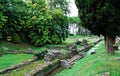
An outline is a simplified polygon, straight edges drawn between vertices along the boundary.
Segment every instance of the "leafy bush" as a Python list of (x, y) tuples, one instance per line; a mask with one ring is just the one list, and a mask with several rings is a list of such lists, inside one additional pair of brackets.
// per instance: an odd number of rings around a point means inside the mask
[[(0, 1), (0, 9), (4, 9), (4, 11), (0, 11), (3, 13), (0, 13), (0, 29), (2, 28), (0, 36), (4, 39), (5, 38), (8, 36), (11, 36), (11, 41), (9, 37), (9, 41), (13, 42), (14, 43), (26, 42), (28, 39), (29, 41), (29, 42), (36, 46), (40, 46), (46, 44), (50, 44), (54, 43), (57, 44), (61, 42), (66, 39), (68, 29), (67, 18), (65, 17), (62, 9), (55, 9), (51, 10), (46, 7), (46, 1), (44, 0), (33, 0), (26, 2), (28, 1), (16, 0), (7, 0), (6, 2), (2, 1)], [(5, 5), (9, 5), (10, 3), (12, 8), (11, 8)], [(2, 36), (3, 34), (3, 38)]]
[(46, 50), (47, 51), (43, 51), (39, 53), (34, 54), (35, 57), (36, 55), (37, 59), (38, 60), (43, 59), (45, 54), (49, 52)]
[(25, 38), (27, 38), (25, 34), (23, 33), (19, 33), (19, 35), (21, 42), (27, 42), (27, 39)]
[(12, 39), (11, 37), (11, 42), (16, 43), (20, 43), (21, 41), (19, 35), (17, 33), (13, 33), (12, 37), (11, 35)]

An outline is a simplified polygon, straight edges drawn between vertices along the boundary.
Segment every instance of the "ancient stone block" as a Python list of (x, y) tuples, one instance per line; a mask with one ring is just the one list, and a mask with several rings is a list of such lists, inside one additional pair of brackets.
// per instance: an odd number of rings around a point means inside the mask
[(62, 67), (67, 69), (71, 68), (71, 65), (65, 60), (61, 60), (61, 65)]

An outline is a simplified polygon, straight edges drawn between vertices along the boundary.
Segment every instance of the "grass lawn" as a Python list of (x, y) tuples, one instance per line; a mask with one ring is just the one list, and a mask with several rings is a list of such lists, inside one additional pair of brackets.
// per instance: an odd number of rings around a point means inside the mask
[(23, 75), (28, 73), (36, 67), (38, 66), (42, 66), (44, 63), (44, 61), (43, 60), (39, 60), (39, 61), (34, 62), (31, 64), (27, 66), (22, 67), (10, 72), (11, 73), (7, 73), (8, 76), (25, 76)]
[[(39, 60), (37, 61), (36, 61), (31, 64), (27, 66), (22, 67), (8, 73), (5, 75), (12, 76), (23, 76), (28, 73), (32, 70), (39, 66), (40, 68), (40, 66), (44, 65), (44, 61), (43, 60)], [(56, 59), (51, 62), (54, 63), (58, 61), (58, 59)], [(43, 67), (41, 67), (41, 68), (42, 68)]]
[(62, 43), (65, 44), (73, 43), (77, 40), (83, 41), (81, 40), (85, 39), (88, 40), (88, 43), (92, 43), (95, 42), (101, 38), (103, 37), (91, 36), (83, 36), (77, 35), (75, 36), (70, 36)]
[(97, 53), (96, 54), (87, 56), (84, 58), (76, 62), (72, 67), (72, 69), (66, 69), (54, 76), (95, 76), (105, 72), (109, 72), (110, 74), (110, 76), (120, 76), (120, 60), (116, 60), (117, 57), (120, 57), (120, 52), (118, 51), (116, 51), (114, 56), (112, 55), (107, 55), (105, 52), (104, 47), (104, 43), (103, 43), (96, 49)]
[(27, 61), (27, 60), (32, 58), (33, 56), (34, 55), (26, 54), (5, 54), (7, 55), (2, 55), (4, 56), (0, 57), (0, 69), (1, 69), (14, 65), (19, 64), (21, 62)]

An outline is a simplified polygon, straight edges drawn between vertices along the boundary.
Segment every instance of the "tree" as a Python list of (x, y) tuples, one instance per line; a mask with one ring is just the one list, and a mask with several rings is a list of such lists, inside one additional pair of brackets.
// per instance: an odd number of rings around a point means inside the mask
[(80, 24), (80, 20), (79, 17), (68, 17), (68, 19), (70, 22), (71, 23)]
[(45, 44), (49, 44), (56, 43), (56, 44), (61, 42), (66, 38), (68, 29), (67, 20), (62, 9), (57, 9), (57, 8), (53, 10), (49, 9), (47, 6), (46, 0), (0, 0), (0, 34), (0, 39), (5, 39), (6, 41), (6, 38), (11, 38), (8, 40), (15, 43), (24, 42), (29, 42), (36, 46), (39, 46)]
[[(1, 31), (3, 35), (3, 39), (6, 39), (8, 35), (9, 36), (16, 37), (15, 35), (17, 35), (18, 36), (16, 32), (19, 32), (21, 28), (21, 26), (19, 20), (20, 19), (22, 14), (24, 13), (22, 12), (26, 9), (24, 9), (24, 4), (22, 0), (0, 0), (0, 6), (1, 14), (4, 16), (0, 18), (2, 19), (0, 20), (4, 21), (4, 24)], [(15, 39), (13, 38), (12, 38), (13, 40)]]
[(113, 44), (115, 43), (115, 37), (118, 35), (120, 35), (119, 30), (120, 32), (120, 4), (119, 0), (76, 0), (76, 4), (79, 10), (79, 18), (81, 19), (82, 25), (90, 30), (93, 34), (98, 35), (103, 35), (105, 39), (105, 44), (106, 52), (109, 54), (114, 54)]
[(2, 30), (6, 22), (7, 18), (7, 17), (2, 15), (2, 12), (0, 12), (0, 39), (2, 39), (3, 35), (1, 30)]
[(66, 38), (67, 32), (67, 26), (65, 20), (66, 22), (65, 18), (66, 19), (62, 10), (60, 9), (51, 9), (53, 10), (47, 8), (46, 5), (45, 0), (31, 0), (31, 1), (29, 0), (29, 2), (27, 2), (28, 7), (29, 6), (28, 10), (29, 8), (30, 15), (28, 17), (30, 16), (31, 17), (27, 19), (29, 19), (28, 21), (24, 21), (24, 19), (22, 23), (28, 22), (26, 24), (30, 22), (31, 23), (27, 26), (24, 23), (24, 27), (25, 25), (26, 27), (24, 28), (31, 27), (27, 29), (29, 33), (28, 37), (29, 37), (32, 44), (36, 46), (40, 46), (44, 44), (53, 44), (51, 43), (57, 44), (61, 42)]
[(48, 4), (48, 8), (49, 6), (51, 10), (57, 9), (61, 9), (64, 13), (64, 14), (68, 15), (66, 14), (70, 13), (70, 11), (68, 7), (69, 7), (69, 1), (65, 0), (47, 0)]

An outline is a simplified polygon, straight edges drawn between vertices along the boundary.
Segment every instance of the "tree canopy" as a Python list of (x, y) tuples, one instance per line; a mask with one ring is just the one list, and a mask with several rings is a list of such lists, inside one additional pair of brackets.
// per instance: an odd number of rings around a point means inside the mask
[(63, 13), (67, 15), (69, 12), (70, 14), (70, 11), (68, 7), (69, 7), (69, 1), (67, 0), (47, 0), (48, 4), (48, 7), (52, 10), (56, 9), (60, 9), (64, 12)]
[[(79, 16), (81, 20), (83, 26), (87, 28), (94, 34), (99, 35), (103, 35), (105, 37), (106, 45), (107, 46), (112, 47), (114, 42), (115, 36), (120, 35), (119, 30), (120, 32), (120, 14), (119, 16), (120, 12), (120, 4), (119, 0), (76, 0), (76, 4), (79, 10)], [(111, 42), (112, 44), (109, 46), (108, 41)], [(109, 51), (113, 49), (111, 48), (112, 49), (107, 49), (105, 50), (109, 50)]]
[(111, 0), (85, 0), (87, 1), (81, 0), (76, 0), (76, 3), (79, 10), (79, 16), (82, 22), (82, 25), (86, 27), (92, 31), (92, 33), (99, 35), (101, 34), (104, 35), (111, 35), (113, 36), (120, 35), (119, 30), (120, 32), (120, 11), (119, 7), (120, 9), (120, 4), (118, 0), (113, 0), (115, 1)]
[(79, 17), (68, 17), (69, 22), (71, 23), (80, 24), (80, 20)]
[(0, 37), (1, 39), (8, 40), (8, 38), (10, 42), (18, 43), (21, 42), (26, 42), (26, 41), (31, 43), (32, 44), (36, 46), (40, 46), (41, 45), (54, 43), (56, 44), (61, 42), (67, 37), (68, 31), (68, 25), (66, 16), (64, 14), (64, 10), (61, 9), (63, 8), (56, 9), (58, 8), (51, 10), (47, 5), (49, 4), (45, 1), (47, 0), (0, 0), (0, 30)]

